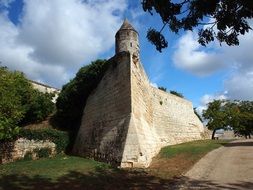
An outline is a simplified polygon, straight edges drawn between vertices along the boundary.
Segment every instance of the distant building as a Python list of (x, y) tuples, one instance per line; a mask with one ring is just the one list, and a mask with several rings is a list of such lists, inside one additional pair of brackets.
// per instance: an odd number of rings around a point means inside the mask
[(55, 95), (52, 100), (53, 103), (56, 103), (56, 99), (57, 99), (60, 92), (60, 89), (55, 88), (45, 84), (40, 83), (36, 81), (29, 80), (32, 85), (34, 89), (36, 89), (41, 92), (44, 93), (54, 93)]
[(219, 139), (234, 139), (235, 138), (234, 131), (232, 130), (226, 130), (220, 129), (222, 130), (217, 130), (215, 133), (214, 138)]

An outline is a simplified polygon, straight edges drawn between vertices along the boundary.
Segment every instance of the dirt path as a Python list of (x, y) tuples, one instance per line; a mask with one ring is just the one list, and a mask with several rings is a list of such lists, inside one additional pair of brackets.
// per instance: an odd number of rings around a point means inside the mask
[(237, 140), (228, 144), (224, 147), (219, 148), (209, 153), (204, 157), (189, 171), (183, 177), (184, 181), (180, 188), (181, 189), (244, 189), (253, 189), (253, 140)]

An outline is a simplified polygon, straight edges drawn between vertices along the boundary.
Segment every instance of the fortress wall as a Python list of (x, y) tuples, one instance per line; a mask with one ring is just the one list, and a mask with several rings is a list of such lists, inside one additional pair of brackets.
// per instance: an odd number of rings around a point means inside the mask
[(146, 167), (151, 163), (152, 157), (156, 155), (160, 149), (159, 145), (157, 143), (158, 138), (156, 134), (155, 129), (153, 126), (153, 112), (152, 99), (151, 99), (148, 79), (146, 75), (142, 66), (137, 59), (132, 59), (131, 64), (131, 89), (132, 109), (131, 118), (130, 122), (129, 129), (126, 141), (124, 154), (121, 166), (124, 167)]
[(193, 110), (192, 103), (184, 99), (168, 93), (153, 87), (151, 87), (151, 90), (154, 113), (153, 117), (154, 125), (156, 129), (156, 133), (158, 134), (161, 146), (171, 145), (194, 140), (198, 140), (202, 138), (202, 133), (204, 133), (204, 127), (195, 114)]
[(97, 87), (89, 97), (85, 107), (79, 132), (75, 143), (73, 152), (78, 155), (95, 158), (95, 159), (108, 162), (114, 164), (119, 165), (121, 161), (128, 128), (130, 120), (131, 105), (130, 78), (130, 54), (125, 52), (119, 54), (110, 60), (112, 63)]
[(204, 131), (203, 126), (194, 113), (191, 102), (171, 94), (162, 91), (151, 86), (144, 70), (140, 62), (137, 57), (125, 52), (119, 54), (111, 60), (113, 63), (97, 87), (89, 97), (83, 115), (82, 122), (74, 148), (74, 153), (84, 156), (107, 162), (124, 167), (148, 167), (151, 162), (153, 157), (158, 153), (163, 146), (170, 145), (193, 140), (202, 139), (201, 135)]
[(154, 157), (160, 150), (164, 146), (203, 138), (204, 128), (202, 124), (194, 113), (191, 102), (186, 100), (162, 91), (151, 86), (144, 69), (139, 59), (139, 53), (138, 34), (132, 26), (125, 20), (120, 29), (116, 35), (116, 56), (111, 59), (112, 65), (107, 71), (97, 87), (88, 98), (83, 114), (82, 121), (73, 151), (80, 156), (84, 156), (107, 162), (123, 167), (148, 167)]
[(139, 60), (132, 57), (131, 66), (131, 88), (132, 110), (131, 118), (127, 137), (125, 147), (123, 158), (121, 165), (123, 167), (146, 167), (151, 163), (152, 159), (160, 150), (164, 146), (200, 139), (204, 129), (202, 124), (194, 114), (191, 102), (184, 99), (160, 90), (151, 86), (144, 70)]

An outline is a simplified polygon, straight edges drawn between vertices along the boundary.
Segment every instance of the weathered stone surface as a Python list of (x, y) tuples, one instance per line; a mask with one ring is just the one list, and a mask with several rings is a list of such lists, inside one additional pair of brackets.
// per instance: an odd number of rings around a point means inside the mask
[(130, 73), (130, 55), (126, 52), (122, 52), (110, 60), (113, 63), (107, 72), (94, 92), (90, 96), (87, 101), (82, 120), (82, 122), (79, 133), (77, 137), (73, 152), (79, 155), (91, 157), (118, 165), (121, 161), (122, 157), (122, 153), (124, 149), (124, 145), (130, 119), (131, 107)]
[[(161, 147), (193, 140), (203, 139), (206, 135), (204, 128), (202, 124), (194, 113), (192, 103), (184, 99), (157, 89), (151, 86), (141, 63), (139, 59), (138, 50), (134, 50), (129, 46), (129, 42), (135, 39), (135, 30), (130, 27), (128, 34), (126, 29), (118, 31), (116, 36), (116, 44), (120, 44), (120, 50), (110, 61), (114, 62), (108, 70), (96, 89), (88, 98), (83, 114), (82, 122), (74, 148), (74, 152), (78, 155), (89, 157), (115, 164), (122, 167), (148, 167), (154, 156), (160, 151)], [(138, 38), (134, 43), (138, 45)]]
[(0, 144), (1, 155), (0, 156), (0, 163), (6, 163), (11, 162), (17, 160), (23, 159), (27, 153), (31, 153), (34, 159), (36, 159), (36, 153), (33, 151), (38, 150), (43, 148), (47, 148), (51, 150), (51, 155), (55, 155), (56, 153), (56, 147), (55, 143), (48, 141), (49, 140), (44, 141), (34, 140), (29, 140), (24, 138), (20, 138), (13, 142), (8, 142)]

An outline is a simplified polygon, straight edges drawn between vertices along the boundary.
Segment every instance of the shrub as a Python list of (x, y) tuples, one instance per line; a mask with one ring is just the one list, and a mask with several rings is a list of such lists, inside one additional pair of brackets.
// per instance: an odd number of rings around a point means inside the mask
[(161, 90), (165, 92), (168, 90), (164, 87), (161, 86), (157, 88)]
[(54, 111), (55, 107), (52, 101), (51, 101), (53, 97), (53, 94), (45, 93), (45, 94), (40, 92), (37, 90), (33, 90), (31, 93), (31, 97), (29, 102), (30, 103), (26, 105), (26, 110), (23, 120), (22, 118), (22, 123), (25, 124), (38, 122), (42, 121), (49, 115)]
[(43, 148), (39, 149), (35, 149), (34, 152), (35, 152), (37, 157), (40, 158), (48, 158), (51, 154), (51, 149), (47, 148)]
[(69, 137), (67, 132), (57, 130), (53, 129), (45, 129), (37, 130), (25, 129), (21, 129), (20, 132), (19, 137), (22, 137), (31, 140), (48, 140), (56, 144), (56, 147), (57, 153), (60, 153), (65, 151), (69, 143)]
[(184, 96), (182, 95), (183, 94), (172, 90), (171, 89), (170, 93), (179, 97), (184, 98)]

